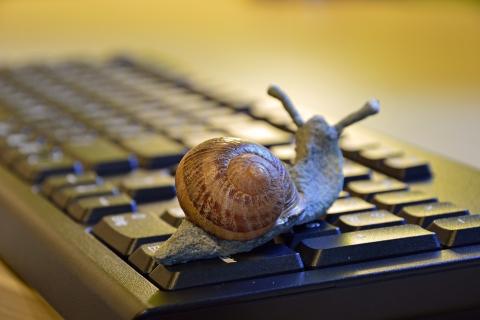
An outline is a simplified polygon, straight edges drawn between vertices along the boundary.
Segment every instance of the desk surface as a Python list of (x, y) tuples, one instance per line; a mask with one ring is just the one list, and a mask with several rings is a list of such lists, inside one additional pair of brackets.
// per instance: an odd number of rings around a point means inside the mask
[(52, 319), (61, 319), (54, 309), (46, 303), (36, 291), (30, 288), (24, 283), (4, 264), (0, 260), (0, 319), (20, 320), (31, 319), (37, 320)]
[[(172, 0), (166, 1), (142, 0), (127, 1), (103, 0), (66, 1), (54, 0), (35, 1), (19, 0), (11, 1), (0, 1), (0, 61), (4, 62), (83, 55), (101, 56), (124, 51), (163, 57), (186, 66), (194, 72), (222, 80), (263, 100), (266, 85), (275, 82), (284, 87), (307, 115), (320, 112), (334, 119), (343, 116), (374, 95), (382, 101), (382, 115), (367, 121), (364, 125), (473, 166), (480, 168), (480, 148), (476, 147), (480, 138), (480, 40), (480, 5), (474, 1), (384, 1), (221, 1)], [(25, 305), (36, 299), (29, 289), (18, 295), (7, 283), (18, 283), (1, 265), (0, 286), (0, 319), (4, 312), (23, 314), (29, 310)], [(31, 318), (43, 309), (46, 318), (54, 316), (41, 301), (33, 304)]]

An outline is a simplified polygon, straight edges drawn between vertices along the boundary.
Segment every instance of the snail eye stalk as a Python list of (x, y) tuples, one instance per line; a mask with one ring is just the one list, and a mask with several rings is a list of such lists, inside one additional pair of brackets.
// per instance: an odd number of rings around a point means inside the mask
[(347, 127), (366, 118), (379, 112), (380, 110), (380, 102), (376, 99), (371, 99), (364, 104), (360, 109), (348, 115), (337, 123), (334, 127), (336, 130), (339, 137), (343, 130)]
[(294, 105), (291, 100), (285, 92), (277, 86), (273, 85), (272, 85), (268, 88), (267, 92), (269, 95), (281, 101), (281, 102), (285, 109), (291, 117), (296, 126), (299, 127), (303, 126), (304, 122), (303, 118), (302, 117), (295, 106)]

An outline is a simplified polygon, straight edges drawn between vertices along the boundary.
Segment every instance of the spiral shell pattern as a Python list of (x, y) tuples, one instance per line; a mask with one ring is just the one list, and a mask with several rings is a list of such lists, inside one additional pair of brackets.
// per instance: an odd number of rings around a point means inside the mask
[(222, 137), (208, 140), (190, 150), (181, 161), (176, 172), (176, 185), (179, 202), (186, 215), (191, 221), (217, 237), (228, 240), (248, 240), (258, 237), (272, 228), (280, 214), (295, 207), (299, 200), (299, 195), (283, 163), (278, 159), (267, 149), (260, 145), (243, 141), (239, 139)]

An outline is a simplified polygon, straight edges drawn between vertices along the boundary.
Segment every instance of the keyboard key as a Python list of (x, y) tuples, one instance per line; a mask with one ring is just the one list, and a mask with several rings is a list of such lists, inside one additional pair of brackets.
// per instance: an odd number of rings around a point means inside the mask
[(142, 167), (151, 169), (168, 167), (179, 162), (183, 156), (186, 150), (183, 146), (161, 135), (141, 135), (141, 136), (129, 138), (121, 141), (121, 144), (127, 149), (136, 155)]
[(129, 124), (129, 125), (114, 127), (107, 127), (103, 130), (107, 136), (108, 136), (114, 141), (119, 143), (124, 140), (142, 136), (149, 134), (146, 128), (140, 125), (136, 124)]
[(132, 122), (125, 116), (113, 115), (111, 116), (98, 118), (98, 117), (93, 118), (91, 121), (91, 125), (92, 125), (98, 129), (103, 130), (108, 127), (122, 127), (127, 126)]
[(368, 201), (372, 199), (374, 195), (382, 193), (395, 191), (406, 190), (408, 189), (408, 185), (404, 183), (397, 180), (387, 178), (387, 179), (378, 180), (358, 181), (351, 182), (347, 184), (347, 189), (352, 195), (360, 197)]
[(42, 185), (42, 191), (45, 195), (50, 196), (56, 191), (64, 187), (73, 186), (83, 185), (88, 184), (95, 184), (101, 180), (95, 173), (91, 172), (87, 172), (80, 175), (70, 174), (62, 176), (56, 176), (50, 177), (45, 180)]
[(17, 148), (12, 148), (4, 150), (0, 155), (3, 161), (8, 165), (12, 164), (18, 161), (20, 161), (30, 156), (48, 156), (52, 151), (52, 146), (40, 141), (29, 142), (23, 143), (16, 147)]
[(8, 120), (8, 119), (11, 115), (5, 112), (7, 111), (0, 109), (0, 136), (0, 141), (4, 141), (5, 138), (15, 130), (15, 125), (6, 120)]
[(108, 141), (100, 138), (95, 139), (87, 139), (83, 141), (77, 141), (65, 145), (65, 151), (81, 161), (87, 168), (97, 172), (100, 175), (107, 175), (118, 174), (128, 172), (137, 167), (137, 162), (136, 158), (126, 152)]
[(159, 248), (162, 242), (155, 242), (153, 243), (145, 244), (136, 249), (128, 258), (129, 262), (135, 266), (141, 273), (147, 274), (153, 271), (153, 270), (158, 264), (155, 259), (155, 255)]
[(174, 227), (177, 228), (185, 218), (185, 214), (183, 210), (179, 207), (175, 207), (165, 210), (165, 211), (160, 217), (169, 224)]
[(85, 223), (92, 224), (97, 222), (105, 216), (115, 214), (131, 212), (136, 212), (136, 203), (129, 196), (122, 194), (117, 195), (94, 197), (80, 199), (72, 203), (68, 208), (68, 214), (78, 221)]
[(51, 139), (56, 141), (61, 144), (69, 141), (76, 140), (74, 141), (84, 140), (88, 138), (94, 139), (95, 135), (93, 132), (88, 130), (84, 128), (77, 128), (73, 127), (71, 128), (56, 128), (52, 130), (52, 131), (48, 133)]
[(88, 197), (94, 197), (103, 196), (114, 195), (118, 193), (118, 191), (115, 187), (108, 183), (102, 184), (93, 184), (73, 186), (62, 188), (57, 191), (53, 193), (52, 198), (57, 205), (62, 208), (66, 208), (72, 201)]
[(235, 113), (229, 110), (229, 113), (223, 114), (219, 113), (216, 107), (216, 109), (211, 110), (214, 111), (210, 114), (205, 114), (205, 112), (200, 113), (195, 113), (195, 116), (205, 119), (208, 124), (212, 127), (220, 129), (227, 129), (233, 126), (239, 125), (241, 126), (247, 124), (252, 121), (252, 117), (251, 117), (244, 113)]
[(198, 111), (207, 109), (216, 108), (220, 109), (220, 108), (229, 110), (226, 108), (219, 107), (218, 104), (207, 100), (197, 95), (189, 94), (189, 92), (185, 90), (173, 87), (166, 88), (162, 87), (157, 89), (163, 90), (163, 94), (160, 97), (165, 107), (175, 111), (180, 112), (184, 114), (196, 114)]
[(264, 119), (273, 125), (282, 129), (290, 132), (295, 133), (297, 129), (297, 127), (293, 121), (287, 113), (274, 112), (266, 115)]
[(38, 156), (36, 155), (30, 156), (23, 160), (18, 162), (14, 166), (21, 176), (34, 183), (41, 183), (46, 178), (50, 176), (73, 173), (74, 174), (79, 174), (83, 171), (81, 164), (71, 158), (60, 153), (56, 153), (48, 156)]
[(271, 100), (267, 98), (268, 99), (263, 99), (254, 104), (250, 110), (250, 114), (251, 114), (256, 118), (264, 118), (269, 114), (282, 109), (283, 108), (281, 102), (277, 100)]
[(315, 268), (356, 262), (410, 254), (426, 251), (439, 249), (440, 245), (435, 233), (426, 230), (416, 225), (401, 225), (396, 226), (360, 231), (348, 232), (342, 234), (303, 240), (297, 248), (301, 255), (305, 266)]
[(185, 145), (189, 148), (192, 148), (201, 143), (207, 140), (224, 136), (226, 135), (224, 132), (211, 130), (206, 130), (204, 131), (200, 131), (195, 133), (195, 135), (188, 136), (184, 137), (181, 139), (184, 144)]
[(342, 137), (339, 142), (340, 148), (344, 156), (350, 159), (355, 160), (359, 158), (359, 153), (365, 150), (372, 149), (379, 146), (379, 144), (375, 142), (367, 140), (363, 141), (364, 140), (357, 140), (353, 138), (347, 137)]
[(228, 108), (226, 108), (210, 101), (197, 97), (197, 98), (190, 103), (189, 104), (181, 103), (175, 106), (175, 110), (177, 110), (182, 113), (191, 115), (196, 118), (208, 120), (213, 117), (234, 114), (234, 111)]
[(128, 256), (137, 248), (143, 244), (156, 242), (166, 240), (176, 229), (164, 222), (154, 215), (143, 213), (129, 213), (109, 216), (104, 217), (99, 223), (94, 226), (93, 231), (94, 235), (100, 239), (120, 254), (124, 256)]
[(388, 159), (384, 161), (384, 169), (385, 173), (402, 181), (412, 181), (416, 180), (427, 179), (431, 177), (431, 173), (430, 168), (428, 162), (422, 159), (412, 156), (407, 156), (403, 157), (399, 157)]
[(392, 192), (380, 194), (375, 195), (373, 199), (373, 203), (382, 209), (385, 209), (391, 212), (396, 213), (400, 212), (403, 207), (408, 206), (419, 204), (429, 203), (436, 202), (437, 198), (431, 196), (424, 193), (420, 191), (400, 191), (396, 192)]
[(220, 283), (228, 281), (238, 280), (283, 273), (299, 271), (303, 269), (303, 265), (301, 260), (299, 254), (284, 245), (276, 245), (270, 244), (255, 249), (250, 252), (237, 254), (231, 257), (219, 258), (195, 261), (171, 266), (158, 265), (150, 274), (150, 278), (163, 289), (170, 290), (175, 290), (204, 285)]
[(330, 222), (335, 222), (339, 216), (346, 214), (359, 212), (368, 211), (376, 209), (376, 206), (360, 198), (354, 197), (349, 198), (337, 199), (333, 204), (327, 211), (326, 220)]
[(190, 118), (183, 114), (175, 114), (169, 117), (159, 117), (146, 120), (145, 121), (148, 125), (155, 129), (159, 131), (164, 132), (168, 131), (168, 128), (180, 126), (188, 124), (191, 121)]
[(390, 226), (404, 224), (406, 219), (397, 216), (385, 210), (376, 210), (374, 211), (366, 212), (349, 214), (341, 216), (338, 219), (337, 224), (343, 232), (363, 230), (381, 227), (386, 227)]
[(148, 213), (154, 215), (159, 218), (168, 223), (168, 222), (162, 219), (161, 217), (165, 212), (167, 210), (171, 208), (181, 207), (180, 206), (177, 197), (174, 197), (173, 199), (167, 200), (145, 203), (141, 205), (140, 210), (145, 213)]
[(242, 112), (248, 111), (254, 103), (253, 101), (244, 98), (244, 95), (240, 94), (237, 92), (231, 92), (231, 90), (217, 87), (211, 88), (200, 87), (197, 83), (194, 89), (197, 93), (201, 94), (207, 98), (210, 99), (237, 111)]
[(301, 225), (295, 226), (289, 232), (282, 234), (278, 237), (277, 242), (284, 243), (291, 248), (295, 248), (303, 239), (318, 237), (335, 234), (339, 234), (340, 232), (339, 228), (332, 225), (324, 221), (318, 220)]
[(164, 109), (150, 109), (148, 110), (140, 111), (135, 114), (137, 118), (147, 122), (155, 118), (164, 118), (175, 117), (176, 113), (172, 110)]
[(121, 183), (120, 188), (139, 203), (166, 200), (175, 197), (175, 184), (174, 180), (171, 176), (155, 175), (148, 175), (146, 176), (130, 177), (126, 179)]
[(417, 224), (423, 227), (428, 227), (435, 219), (453, 217), (465, 215), (469, 214), (469, 211), (447, 202), (440, 202), (436, 203), (432, 203), (410, 206), (406, 206), (400, 211), (399, 216), (404, 217), (408, 223)]
[(358, 161), (370, 167), (378, 169), (378, 168), (382, 167), (384, 161), (390, 158), (402, 156), (403, 152), (401, 150), (389, 147), (384, 146), (380, 146), (375, 148), (365, 150), (360, 152), (358, 157)]
[(14, 131), (16, 132), (12, 132), (5, 136), (0, 138), (0, 150), (3, 150), (2, 151), (6, 149), (15, 148), (30, 141), (34, 138), (30, 132), (24, 132)]
[(253, 121), (243, 124), (245, 125), (229, 126), (228, 124), (228, 132), (230, 136), (237, 137), (249, 141), (255, 142), (263, 145), (268, 147), (277, 145), (288, 144), (292, 141), (292, 135), (289, 133), (274, 127), (265, 122), (261, 121), (251, 120)]
[(467, 216), (444, 218), (436, 220), (427, 228), (431, 231), (435, 232), (444, 246), (449, 247), (453, 247), (474, 244), (480, 243), (480, 215), (465, 215)]
[(173, 177), (175, 177), (177, 168), (178, 168), (178, 164), (176, 165), (174, 165), (168, 168), (168, 173)]
[(371, 171), (371, 169), (353, 162), (351, 161), (345, 160), (344, 162), (343, 169), (344, 181), (344, 185), (347, 185), (349, 182), (361, 180), (366, 180), (370, 179)]
[(176, 140), (180, 140), (182, 141), (186, 139), (191, 136), (195, 136), (198, 133), (202, 134), (204, 132), (209, 130), (209, 129), (206, 125), (199, 123), (186, 123), (188, 124), (183, 124), (179, 126), (165, 128), (165, 133), (170, 137)]

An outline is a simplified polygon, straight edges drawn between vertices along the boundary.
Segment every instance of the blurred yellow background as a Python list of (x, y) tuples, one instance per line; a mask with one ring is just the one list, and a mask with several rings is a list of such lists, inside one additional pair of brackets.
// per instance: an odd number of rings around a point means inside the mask
[(366, 122), (365, 126), (381, 131), (436, 152), (480, 168), (480, 3), (471, 1), (230, 1), (147, 0), (125, 1), (48, 1), (4, 0), (0, 2), (0, 63), (80, 56), (101, 56), (122, 52), (161, 57), (180, 64), (192, 72), (223, 81), (256, 97), (265, 99), (265, 87), (272, 82), (280, 84), (300, 104), (305, 115), (322, 112), (334, 120), (351, 111), (373, 96), (380, 98), (383, 107), (382, 115)]

